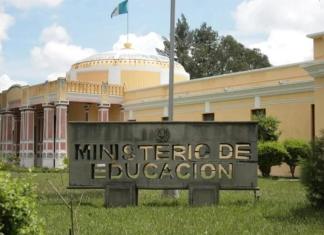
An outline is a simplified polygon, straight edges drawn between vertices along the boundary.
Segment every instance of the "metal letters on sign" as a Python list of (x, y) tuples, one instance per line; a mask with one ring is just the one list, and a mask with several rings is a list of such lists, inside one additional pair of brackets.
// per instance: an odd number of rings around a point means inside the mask
[(191, 184), (217, 184), (220, 189), (252, 189), (257, 187), (257, 124), (252, 122), (232, 123), (202, 122), (175, 122), (143, 123), (135, 122), (113, 123), (81, 123), (69, 123), (69, 143), (70, 187), (81, 188), (106, 188), (108, 184), (112, 185), (125, 182), (133, 183), (137, 189), (188, 189)]

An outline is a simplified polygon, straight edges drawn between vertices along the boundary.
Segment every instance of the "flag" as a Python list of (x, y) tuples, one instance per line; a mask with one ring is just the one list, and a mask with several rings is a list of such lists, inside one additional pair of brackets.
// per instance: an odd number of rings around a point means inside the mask
[(115, 16), (118, 16), (119, 15), (128, 13), (128, 0), (126, 0), (120, 3), (119, 4), (113, 11), (111, 14), (111, 18)]

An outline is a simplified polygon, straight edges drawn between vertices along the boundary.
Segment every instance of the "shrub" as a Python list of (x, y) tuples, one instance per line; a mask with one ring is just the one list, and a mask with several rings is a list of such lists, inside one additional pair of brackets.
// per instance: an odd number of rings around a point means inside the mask
[(0, 234), (12, 235), (15, 234), (21, 235), (28, 234), (42, 234), (41, 225), (42, 224), (37, 217), (36, 210), (35, 195), (33, 192), (33, 188), (31, 184), (22, 179), (13, 178), (7, 173), (0, 172)]
[(284, 158), (288, 156), (288, 153), (282, 144), (277, 142), (270, 141), (268, 142), (260, 142), (258, 145), (258, 158), (259, 168), (265, 178), (270, 176), (271, 168), (272, 166), (279, 165), (281, 164)]
[(279, 127), (280, 121), (274, 117), (270, 116), (260, 115), (253, 117), (253, 120), (258, 122), (258, 140), (261, 141), (276, 141), (278, 140), (281, 133), (278, 129)]
[(308, 198), (313, 206), (324, 208), (324, 130), (322, 130), (320, 137), (316, 138), (312, 145), (312, 154), (307, 158), (302, 161), (302, 173), (301, 178), (304, 185), (306, 186)]
[(284, 158), (284, 162), (289, 166), (291, 174), (294, 179), (295, 176), (295, 169), (301, 159), (305, 159), (309, 157), (310, 155), (311, 149), (309, 144), (302, 140), (293, 139), (289, 139), (283, 142), (286, 149), (289, 154)]

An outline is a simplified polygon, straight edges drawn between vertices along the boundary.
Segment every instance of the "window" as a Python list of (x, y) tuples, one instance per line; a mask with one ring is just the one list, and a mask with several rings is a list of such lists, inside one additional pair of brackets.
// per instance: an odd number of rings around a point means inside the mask
[(160, 119), (163, 121), (168, 121), (170, 119), (166, 116), (165, 116)]
[(266, 116), (266, 109), (255, 109), (251, 110), (251, 119), (256, 116), (256, 117), (261, 116)]
[(214, 121), (215, 120), (215, 116), (214, 113), (205, 113), (202, 115), (203, 121)]

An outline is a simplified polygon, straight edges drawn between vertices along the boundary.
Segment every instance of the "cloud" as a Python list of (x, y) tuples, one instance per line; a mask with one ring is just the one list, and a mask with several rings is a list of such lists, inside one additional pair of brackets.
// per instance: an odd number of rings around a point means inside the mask
[(50, 41), (54, 41), (64, 43), (66, 44), (70, 42), (70, 37), (64, 27), (60, 26), (56, 24), (53, 24), (53, 25), (47, 28), (46, 28), (42, 31), (40, 39), (42, 43), (45, 43)]
[(64, 1), (62, 0), (6, 0), (7, 3), (10, 4), (19, 9), (23, 9), (24, 10), (29, 9), (33, 7), (45, 6), (48, 7), (55, 7), (59, 5)]
[(10, 15), (5, 12), (0, 8), (0, 52), (1, 54), (3, 40), (4, 41), (8, 39), (8, 35), (7, 33), (9, 28), (13, 25), (14, 21), (14, 18)]
[(236, 9), (234, 16), (236, 24), (236, 29), (239, 35), (248, 36), (251, 38), (261, 36), (264, 40), (249, 45), (250, 47), (257, 46), (265, 53), (269, 56), (271, 62), (275, 65), (286, 63), (291, 63), (311, 59), (312, 51), (312, 41), (306, 37), (307, 34), (322, 31), (324, 23), (324, 1), (314, 0), (300, 0), (282, 0), (278, 1), (260, 0), (244, 0)]
[(307, 32), (309, 33), (323, 29), (324, 21), (324, 1), (314, 0), (303, 0), (282, 0), (278, 1), (260, 0), (244, 0), (237, 8), (235, 14), (234, 14), (238, 30), (248, 33), (261, 32), (270, 33), (273, 29), (288, 30), (295, 30)]
[(313, 46), (312, 41), (306, 38), (304, 33), (299, 31), (289, 30), (272, 30), (267, 40), (262, 42), (250, 45), (253, 48), (260, 48), (262, 52), (269, 56), (272, 64), (276, 65), (287, 64), (295, 62), (306, 61), (311, 60), (312, 56), (312, 50)]
[(50, 73), (47, 77), (47, 80), (50, 81), (54, 81), (61, 77), (66, 77), (66, 73), (53, 73), (51, 75)]
[(33, 48), (30, 52), (33, 64), (37, 68), (44, 69), (50, 74), (61, 74), (67, 72), (72, 64), (79, 60), (87, 57), (97, 52), (93, 49), (89, 48), (84, 48), (80, 46), (72, 44), (70, 37), (64, 27), (54, 24), (49, 27), (44, 29), (41, 34), (40, 39), (41, 45)]
[(0, 92), (4, 91), (2, 90), (7, 90), (9, 88), (13, 85), (27, 85), (27, 83), (22, 81), (16, 81), (11, 79), (7, 74), (4, 74), (0, 76)]
[[(142, 36), (138, 36), (134, 34), (129, 34), (129, 42), (132, 43), (132, 48), (148, 54), (157, 54), (156, 49), (157, 48), (163, 49), (164, 48), (163, 41), (162, 37), (158, 34), (154, 32), (151, 32), (147, 34)], [(118, 50), (124, 48), (124, 44), (127, 40), (127, 36), (125, 35), (120, 35), (120, 36), (118, 40), (113, 46), (113, 50)]]

